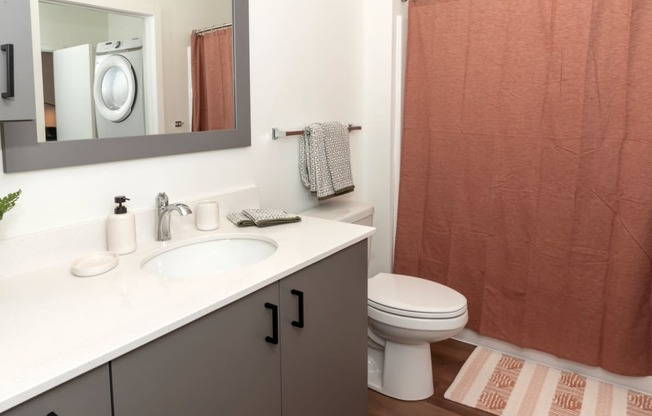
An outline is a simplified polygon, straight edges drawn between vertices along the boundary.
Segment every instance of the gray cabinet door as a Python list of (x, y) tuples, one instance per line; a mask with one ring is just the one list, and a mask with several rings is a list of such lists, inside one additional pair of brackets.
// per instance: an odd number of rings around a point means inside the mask
[(59, 416), (112, 416), (109, 369), (108, 365), (103, 365), (68, 382), (3, 413), (2, 416), (46, 416), (52, 413)]
[(115, 416), (177, 416), (181, 415), (198, 416), (206, 415), (245, 416), (265, 415), (280, 416), (280, 357), (279, 346), (266, 342), (265, 338), (272, 335), (272, 312), (264, 306), (268, 302), (278, 306), (278, 284), (273, 284), (123, 356), (112, 362), (113, 395)]
[[(281, 318), (283, 416), (363, 416), (367, 414), (367, 249), (365, 241), (348, 248), (302, 270), (280, 282), (280, 294), (282, 307)], [(292, 321), (299, 322), (299, 304), (301, 293), (303, 297), (303, 328), (292, 325)]]
[[(24, 0), (2, 0), (0, 4), (0, 45), (3, 45), (3, 49), (0, 53), (0, 93), (8, 94), (12, 88), (11, 81), (8, 76), (8, 70), (13, 69), (13, 97), (0, 98), (0, 121), (25, 120), (35, 120), (35, 114), (34, 59), (32, 49), (32, 42), (30, 1)], [(10, 49), (13, 50), (13, 64), (8, 68), (8, 63), (11, 53)]]

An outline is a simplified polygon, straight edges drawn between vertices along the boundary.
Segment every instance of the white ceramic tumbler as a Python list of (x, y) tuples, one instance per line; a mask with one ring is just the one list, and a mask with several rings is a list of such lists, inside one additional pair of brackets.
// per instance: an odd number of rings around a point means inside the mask
[(195, 221), (197, 230), (208, 231), (217, 229), (219, 226), (219, 205), (217, 201), (211, 200), (199, 201), (195, 208)]

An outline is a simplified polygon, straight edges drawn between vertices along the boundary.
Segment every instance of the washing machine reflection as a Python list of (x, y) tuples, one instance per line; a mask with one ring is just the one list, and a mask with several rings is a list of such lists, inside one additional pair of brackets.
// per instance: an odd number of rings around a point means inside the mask
[(96, 48), (95, 75), (93, 93), (95, 108), (97, 135), (98, 138), (144, 135), (146, 131), (144, 98), (143, 89), (143, 54), (142, 41), (139, 37), (125, 40), (116, 40), (99, 43)]

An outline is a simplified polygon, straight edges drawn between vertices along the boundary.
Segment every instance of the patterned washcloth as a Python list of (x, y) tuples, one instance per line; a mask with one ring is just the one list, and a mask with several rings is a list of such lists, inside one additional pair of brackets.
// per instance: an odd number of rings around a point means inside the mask
[(232, 223), (239, 227), (253, 226), (255, 225), (254, 221), (250, 218), (246, 216), (241, 212), (234, 212), (229, 214), (228, 213), (227, 217)]
[(302, 183), (321, 200), (345, 193), (353, 191), (354, 187), (352, 179), (348, 127), (338, 122), (328, 122), (326, 123), (313, 123), (306, 127), (299, 146), (299, 167)]
[(245, 210), (228, 214), (227, 218), (238, 227), (254, 226), (263, 227), (300, 221), (302, 218), (294, 214), (287, 213), (286, 211), (273, 209), (245, 209)]
[(252, 220), (257, 227), (263, 227), (281, 224), (301, 221), (301, 217), (297, 215), (288, 213), (286, 211), (274, 209), (267, 209), (263, 208), (261, 209), (245, 209), (241, 212), (243, 214)]

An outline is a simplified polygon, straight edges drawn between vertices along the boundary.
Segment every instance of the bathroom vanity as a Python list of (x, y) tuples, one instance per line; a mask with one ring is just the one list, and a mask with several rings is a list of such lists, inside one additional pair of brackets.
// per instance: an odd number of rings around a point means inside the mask
[[(19, 322), (34, 325), (20, 338), (0, 347), (3, 362), (0, 367), (0, 409), (2, 416), (173, 415), (359, 415), (366, 415), (366, 335), (367, 239), (373, 228), (308, 218), (298, 223), (260, 229), (246, 229), (246, 233), (274, 240), (279, 246), (274, 254), (257, 264), (217, 275), (188, 279), (165, 279), (142, 272), (140, 265), (151, 251), (161, 250), (165, 243), (142, 244), (134, 255), (123, 256), (117, 268), (103, 275), (85, 279), (75, 278), (61, 265), (1, 280)], [(32, 296), (44, 303), (20, 304), (28, 286), (37, 283), (44, 285)], [(227, 224), (212, 234), (201, 233), (200, 239), (236, 234), (239, 230)], [(172, 245), (180, 245), (198, 238), (189, 226)], [(6, 327), (10, 331), (21, 323)]]
[(207, 415), (211, 414), (300, 416), (311, 415), (366, 415), (366, 246), (363, 242), (332, 255), (176, 331), (112, 361), (113, 400), (115, 415)]

